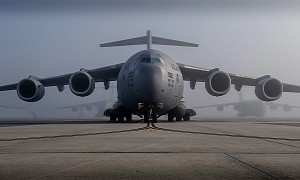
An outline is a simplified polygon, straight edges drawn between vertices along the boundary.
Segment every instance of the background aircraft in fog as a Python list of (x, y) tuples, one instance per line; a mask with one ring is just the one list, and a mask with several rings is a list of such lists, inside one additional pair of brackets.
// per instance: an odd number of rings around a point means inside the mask
[(144, 121), (148, 123), (151, 118), (155, 123), (158, 117), (167, 113), (169, 121), (183, 119), (187, 120), (196, 114), (194, 110), (186, 108), (182, 101), (184, 85), (183, 81), (189, 81), (191, 89), (195, 89), (196, 82), (204, 82), (207, 92), (213, 96), (222, 96), (229, 92), (232, 84), (238, 92), (244, 86), (255, 86), (255, 93), (258, 98), (263, 101), (273, 101), (279, 99), (283, 92), (300, 92), (300, 86), (283, 83), (276, 79), (268, 75), (256, 78), (237, 75), (221, 71), (217, 68), (213, 69), (208, 69), (177, 63), (164, 53), (151, 48), (152, 44), (177, 46), (198, 47), (197, 44), (152, 36), (149, 30), (146, 35), (141, 37), (101, 44), (100, 47), (108, 47), (147, 44), (147, 49), (138, 52), (129, 58), (126, 62), (100, 68), (92, 69), (82, 69), (78, 72), (46, 78), (41, 78), (34, 76), (30, 76), (22, 80), (18, 83), (8, 85), (0, 86), (0, 91), (16, 90), (20, 99), (29, 102), (35, 102), (40, 100), (44, 95), (45, 91), (45, 87), (56, 86), (59, 91), (63, 91), (65, 85), (69, 85), (71, 92), (76, 95), (84, 97), (89, 95), (94, 91), (96, 82), (103, 82), (106, 90), (110, 85), (110, 81), (117, 81), (118, 100), (114, 107), (107, 114), (113, 122), (117, 119), (121, 121), (125, 118), (130, 121), (133, 113), (144, 117)]
[[(93, 102), (82, 103), (80, 104), (70, 105), (54, 108), (58, 110), (71, 109), (73, 113), (74, 112), (78, 112), (78, 117), (82, 118), (83, 116), (84, 118), (84, 111), (92, 111), (94, 107), (97, 111), (97, 112), (95, 115), (95, 117), (99, 118), (104, 116), (104, 111), (112, 107), (114, 103), (113, 103), (115, 88), (116, 90), (117, 86), (113, 84), (111, 85), (110, 86), (110, 100), (105, 100)], [(97, 89), (103, 89), (106, 87), (97, 87), (99, 88), (94, 88)]]
[(84, 111), (91, 111), (95, 108), (97, 110), (97, 114), (96, 112), (95, 117), (101, 117), (105, 116), (103, 114), (106, 109), (110, 107), (111, 107), (111, 105), (110, 101), (106, 100), (102, 100), (104, 101), (99, 101), (87, 103), (80, 104), (74, 105), (65, 106), (56, 108), (54, 109), (61, 110), (70, 109), (74, 112), (78, 112), (78, 117), (82, 118), (84, 115)]
[[(5, 105), (0, 105), (0, 111), (4, 109), (5, 111), (9, 109), (13, 110), (29, 110), (29, 108), (17, 106)], [(0, 118), (4, 117), (6, 118), (6, 116), (1, 113), (1, 116), (3, 117), (0, 117)], [(15, 112), (17, 111), (12, 111)], [(25, 112), (27, 111), (23, 111)]]
[(4, 105), (0, 105), (0, 108), (9, 109), (24, 109), (24, 110), (29, 108), (15, 106)]
[(282, 104), (270, 102), (265, 102), (258, 99), (244, 100), (240, 90), (239, 95), (239, 101), (237, 102), (223, 103), (219, 104), (209, 105), (194, 107), (194, 109), (207, 108), (209, 107), (218, 109), (216, 110), (219, 111), (223, 111), (225, 107), (231, 107), (238, 112), (237, 116), (240, 117), (252, 116), (259, 117), (264, 117), (266, 113), (267, 107), (268, 107), (272, 110), (277, 110), (279, 106), (280, 107), (285, 111), (287, 112), (292, 110), (293, 109), (299, 109), (300, 107), (287, 104)]

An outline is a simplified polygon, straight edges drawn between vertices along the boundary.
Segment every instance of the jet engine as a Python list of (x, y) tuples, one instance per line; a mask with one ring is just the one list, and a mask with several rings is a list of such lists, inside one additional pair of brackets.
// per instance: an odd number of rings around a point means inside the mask
[(210, 74), (205, 83), (205, 87), (208, 93), (213, 96), (221, 96), (229, 92), (231, 84), (231, 80), (230, 76), (226, 73), (221, 71), (215, 71)]
[(21, 99), (24, 101), (30, 102), (34, 102), (38, 101), (44, 96), (45, 92), (44, 86), (37, 80), (33, 78), (27, 78), (20, 81), (17, 86), (17, 93), (20, 99)]
[(83, 71), (79, 71), (73, 74), (72, 74), (69, 80), (69, 86), (72, 93), (78, 96), (84, 97), (89, 95), (94, 91), (95, 87), (95, 82), (91, 75), (88, 73)]
[(283, 87), (281, 82), (278, 80), (274, 78), (268, 77), (269, 78), (262, 79), (255, 88), (255, 93), (258, 98), (263, 101), (273, 101), (279, 99), (281, 96), (283, 91)]

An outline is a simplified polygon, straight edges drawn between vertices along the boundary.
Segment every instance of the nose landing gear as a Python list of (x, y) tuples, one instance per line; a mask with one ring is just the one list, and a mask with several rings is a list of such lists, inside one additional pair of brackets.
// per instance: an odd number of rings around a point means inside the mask
[(163, 104), (161, 103), (152, 103), (154, 104), (149, 103), (145, 104), (147, 103), (139, 103), (138, 106), (138, 108), (143, 110), (145, 112), (144, 115), (144, 122), (147, 123), (151, 122), (152, 123), (157, 123), (157, 120), (158, 116), (156, 112), (157, 112), (157, 109), (161, 109), (163, 108)]

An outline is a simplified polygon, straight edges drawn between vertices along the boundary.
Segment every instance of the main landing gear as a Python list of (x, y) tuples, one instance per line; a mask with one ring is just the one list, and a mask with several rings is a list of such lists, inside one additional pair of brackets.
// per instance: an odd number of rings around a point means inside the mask
[(189, 118), (196, 115), (196, 112), (192, 109), (186, 109), (185, 113), (177, 113), (180, 111), (172, 111), (168, 112), (168, 121), (170, 121), (170, 122), (174, 120), (174, 117), (176, 121), (181, 121), (181, 120), (185, 121), (189, 121), (191, 119)]
[(116, 109), (109, 108), (104, 111), (104, 116), (105, 116), (109, 117), (111, 122), (124, 122), (126, 120), (128, 122), (132, 121), (132, 112), (129, 111), (123, 108), (114, 108)]
[(173, 122), (175, 117), (176, 122), (177, 121), (181, 121), (181, 120), (185, 121), (189, 121), (190, 119), (190, 115), (187, 114), (185, 115), (181, 117), (182, 116), (178, 116), (172, 117), (174, 116), (168, 115), (168, 121), (172, 122), (172, 120)]
[(109, 118), (110, 116), (110, 121), (113, 122), (118, 122), (116, 121), (120, 122), (124, 122), (126, 118), (127, 123), (128, 122), (132, 121), (132, 114), (128, 114), (125, 116), (122, 115), (116, 116), (114, 114), (110, 114)]

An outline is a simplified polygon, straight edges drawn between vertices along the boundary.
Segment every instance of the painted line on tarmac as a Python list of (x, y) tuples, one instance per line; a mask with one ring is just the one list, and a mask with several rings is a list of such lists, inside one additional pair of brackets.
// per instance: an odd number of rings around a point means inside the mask
[(258, 136), (244, 135), (234, 134), (218, 133), (214, 133), (189, 131), (178, 130), (162, 128), (157, 127), (151, 122), (149, 123), (148, 123), (146, 127), (139, 128), (135, 129), (125, 130), (116, 131), (102, 132), (87, 133), (77, 134), (57, 135), (51, 136), (47, 136), (27, 137), (14, 138), (6, 139), (0, 139), (0, 142), (18, 141), (31, 140), (47, 139), (60, 138), (78, 137), (87, 136), (91, 136), (109, 134), (126, 133), (130, 132), (145, 131), (160, 131), (171, 132), (187, 134), (196, 134), (200, 135), (219, 136), (226, 137), (247, 138), (254, 139), (275, 140), (295, 141), (299, 142), (300, 140), (299, 138), (286, 138), (276, 137)]
[(266, 175), (274, 179), (279, 180), (279, 179), (272, 175), (254, 166), (250, 164), (235, 157), (227, 153), (224, 153), (225, 155), (231, 158), (244, 164), (248, 166), (249, 167), (250, 167)]
[(205, 135), (216, 136), (233, 137), (242, 138), (259, 139), (263, 139), (278, 140), (295, 141), (300, 141), (300, 139), (298, 138), (288, 138), (274, 137), (260, 136), (242, 135), (234, 134), (216, 133), (199, 132), (191, 131), (187, 131), (177, 130), (162, 128), (157, 127), (158, 130), (170, 132), (182, 133), (191, 134), (196, 134)]
[(138, 129), (122, 130), (118, 131), (100, 132), (89, 133), (75, 134), (57, 135), (49, 136), (45, 136), (27, 137), (14, 138), (6, 139), (0, 139), (0, 142), (11, 141), (16, 141), (33, 140), (45, 139), (60, 138), (78, 137), (87, 136), (91, 136), (107, 134), (111, 134), (124, 133), (138, 131), (145, 129), (143, 128), (136, 128)]

